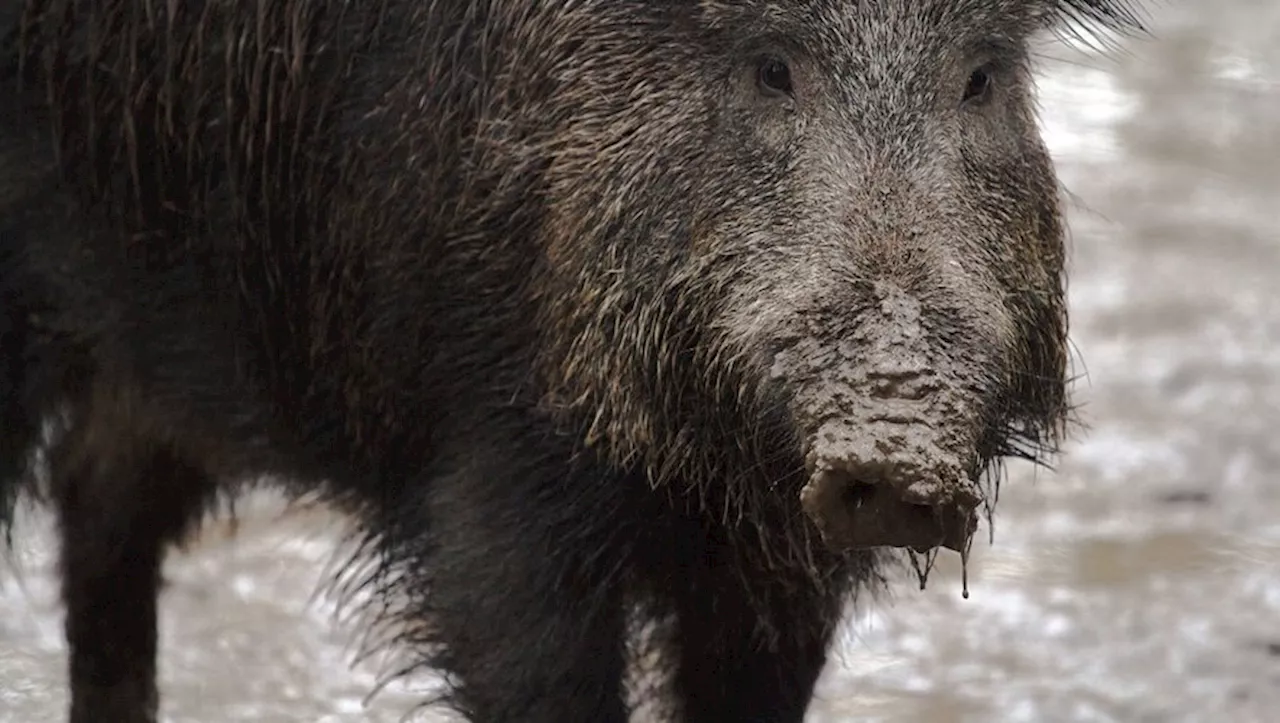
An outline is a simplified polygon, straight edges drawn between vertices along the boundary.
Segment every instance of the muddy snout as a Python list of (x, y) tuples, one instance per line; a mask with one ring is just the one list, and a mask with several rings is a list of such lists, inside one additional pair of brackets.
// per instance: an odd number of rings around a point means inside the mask
[(827, 546), (839, 552), (876, 547), (902, 547), (922, 552), (939, 546), (962, 552), (977, 528), (977, 509), (983, 500), (978, 487), (969, 478), (957, 455), (937, 443), (938, 431), (921, 422), (856, 424), (850, 422), (825, 425), (808, 447), (807, 462), (810, 478), (800, 494), (804, 511), (818, 527)]

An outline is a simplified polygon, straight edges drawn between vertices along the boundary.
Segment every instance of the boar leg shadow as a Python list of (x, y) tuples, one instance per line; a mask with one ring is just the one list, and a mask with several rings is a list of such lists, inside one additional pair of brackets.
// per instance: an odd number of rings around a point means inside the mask
[(444, 644), (433, 666), (448, 672), (453, 685), (451, 702), (471, 720), (493, 723), (624, 723), (629, 719), (622, 688), (625, 670), (625, 620), (621, 576), (625, 552), (621, 546), (619, 490), (589, 471), (548, 464), (547, 441), (538, 439), (530, 422), (490, 418), (473, 427), (465, 423), (452, 427), (454, 437), (431, 471), (426, 515), (412, 511), (412, 505), (399, 506), (403, 521), (389, 529), (404, 528), (411, 547), (420, 546), (425, 522), (434, 561), (409, 568), (429, 578), (410, 583), (409, 590), (430, 589), (419, 618), (433, 627), (432, 642)]
[[(201, 268), (180, 265), (161, 273), (146, 273), (121, 262), (111, 230), (98, 231), (51, 175), (18, 208), (4, 215), (0, 237), (7, 249), (35, 248), (39, 253), (17, 254), (4, 268), (10, 285), (43, 312), (45, 330), (39, 335), (25, 333), (16, 343), (31, 347), (7, 350), (33, 358), (26, 382), (30, 398), (19, 408), (31, 429), (65, 408), (69, 425), (47, 451), (50, 500), (56, 509), (61, 540), (60, 569), (70, 663), (70, 722), (153, 723), (159, 713), (156, 674), (158, 599), (164, 550), (193, 528), (217, 491), (212, 465), (228, 462), (212, 457), (260, 438), (261, 409), (235, 373), (236, 361), (225, 335), (207, 330), (235, 328), (213, 310), (182, 302), (200, 287)], [(149, 289), (148, 296), (134, 296), (136, 289)], [(10, 312), (25, 318), (25, 307)]]
[(118, 723), (151, 723), (156, 720), (158, 701), (156, 683), (157, 603), (164, 546), (180, 537), (196, 517), (213, 484), (203, 473), (184, 464), (171, 450), (146, 444), (123, 445), (95, 454), (65, 442), (53, 460), (52, 479), (62, 537), (61, 564), (63, 596), (66, 608), (65, 631), (70, 650), (71, 723), (108, 720)]
[(781, 581), (778, 571), (742, 569), (741, 564), (720, 557), (713, 547), (730, 557), (729, 548), (710, 537), (706, 542), (690, 540), (676, 569), (683, 569), (668, 594), (673, 595), (679, 638), (674, 642), (677, 665), (674, 682), (678, 705), (688, 723), (802, 723), (817, 680), (826, 662), (827, 652), (841, 607), (841, 589), (822, 593), (802, 580)]

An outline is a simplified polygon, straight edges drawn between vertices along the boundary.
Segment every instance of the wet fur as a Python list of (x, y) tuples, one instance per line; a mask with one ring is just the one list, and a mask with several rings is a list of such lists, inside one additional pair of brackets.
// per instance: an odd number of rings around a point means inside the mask
[[(626, 606), (643, 600), (667, 625), (661, 634), (676, 702), (690, 721), (800, 721), (845, 601), (880, 582), (881, 559), (827, 553), (795, 509), (800, 470), (777, 453), (797, 444), (780, 398), (759, 381), (758, 354), (716, 331), (738, 279), (726, 254), (691, 252), (720, 208), (694, 171), (667, 174), (652, 152), (692, 170), (704, 161), (708, 129), (680, 75), (704, 48), (679, 41), (721, 11), (727, 24), (755, 3), (586, 3), (563, 13), (527, 2), (418, 2), (27, 0), (25, 12), (2, 11), (4, 82), (19, 101), (0, 118), (0, 421), (0, 520), (23, 490), (46, 498), (59, 512), (73, 695), (71, 720), (150, 721), (154, 715), (155, 599), (164, 547), (194, 531), (207, 510), (265, 474), (296, 495), (318, 493), (359, 520), (372, 573), (364, 580), (418, 663), (449, 673), (448, 703), (478, 721), (623, 721)], [(1021, 326), (1008, 370), (1032, 370), (1027, 384), (1001, 384), (985, 457), (1051, 450), (1063, 412), (1066, 316), (1059, 296), (1007, 312)], [(972, 2), (1059, 29), (1067, 17), (1122, 28), (1137, 24), (1125, 3), (1082, 0), (1037, 3)], [(1045, 241), (1034, 262), (1060, 277), (1060, 222), (1050, 176), (1036, 176), (1033, 190), (1044, 203), (1027, 234)], [(641, 101), (615, 95), (640, 68), (660, 79)], [(49, 487), (36, 487), (32, 452), (42, 446), (49, 461)], [(765, 173), (750, 194), (765, 200), (774, 192)], [(1015, 277), (1026, 261), (1006, 259)]]

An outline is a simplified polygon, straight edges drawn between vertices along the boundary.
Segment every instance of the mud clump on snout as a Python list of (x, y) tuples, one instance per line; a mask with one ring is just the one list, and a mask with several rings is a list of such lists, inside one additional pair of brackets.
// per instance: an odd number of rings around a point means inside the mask
[(846, 418), (822, 424), (807, 446), (806, 464), (810, 477), (800, 493), (803, 509), (819, 530), (827, 546), (838, 552), (877, 547), (899, 547), (924, 552), (940, 546), (964, 553), (977, 526), (977, 509), (983, 497), (956, 454), (937, 444), (937, 430), (923, 421), (859, 423)]

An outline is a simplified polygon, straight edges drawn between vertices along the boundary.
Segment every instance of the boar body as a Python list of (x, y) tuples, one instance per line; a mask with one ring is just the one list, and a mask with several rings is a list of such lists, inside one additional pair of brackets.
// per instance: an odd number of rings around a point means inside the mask
[(801, 721), (848, 599), (879, 584), (892, 548), (966, 550), (1001, 458), (1052, 453), (1067, 415), (1063, 232), (1055, 176), (1032, 115), (1030, 40), (1074, 20), (1131, 29), (1137, 20), (1119, 0), (665, 1), (384, 0), (370, 3), (309, 0), (28, 0), (0, 13), (5, 91), (14, 101), (0, 123), (0, 405), (3, 510), (24, 490), (48, 500), (58, 513), (73, 722), (156, 720), (156, 601), (164, 552), (251, 480), (268, 479), (294, 495), (319, 495), (358, 521), (378, 621), (394, 626), (415, 663), (447, 673), (446, 703), (477, 722), (624, 722), (631, 615), (655, 622), (668, 711), (684, 721)]

